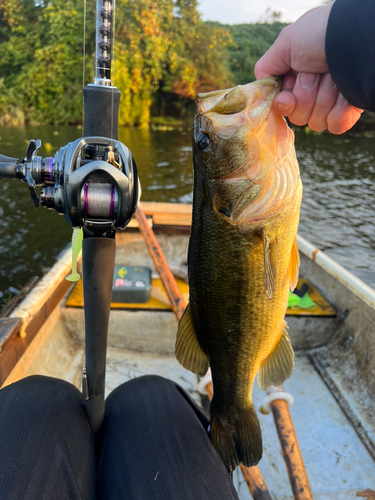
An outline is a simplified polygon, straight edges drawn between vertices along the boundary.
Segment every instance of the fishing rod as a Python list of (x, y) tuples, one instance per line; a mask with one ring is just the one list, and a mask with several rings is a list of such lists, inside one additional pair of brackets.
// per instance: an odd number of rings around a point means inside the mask
[[(62, 214), (73, 229), (83, 229), (82, 255), (85, 328), (85, 363), (82, 376), (82, 393), (87, 413), (94, 433), (98, 434), (104, 417), (105, 403), (105, 377), (108, 328), (115, 258), (115, 231), (126, 227), (132, 218), (137, 207), (139, 186), (136, 164), (129, 149), (118, 140), (118, 118), (121, 93), (112, 84), (111, 66), (112, 62), (114, 31), (114, 0), (96, 0), (95, 74), (93, 83), (83, 88), (84, 104), (84, 136), (60, 148), (53, 157), (44, 158), (37, 155), (41, 140), (29, 140), (25, 158), (19, 159), (0, 155), (0, 178), (17, 179), (27, 184), (34, 205), (44, 207)], [(42, 186), (38, 197), (36, 186)]]

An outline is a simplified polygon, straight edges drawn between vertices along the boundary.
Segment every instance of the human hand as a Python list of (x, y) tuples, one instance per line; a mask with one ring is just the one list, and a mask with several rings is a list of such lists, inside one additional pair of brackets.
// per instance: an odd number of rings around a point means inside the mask
[(326, 129), (335, 134), (340, 134), (350, 129), (358, 120), (363, 110), (353, 107), (338, 90), (329, 73), (325, 53), (325, 36), (332, 3), (309, 11), (295, 22), (284, 29), (275, 42), (262, 58), (257, 62), (254, 71), (257, 79), (278, 75), (285, 75), (281, 90), (275, 99), (273, 108), (275, 113), (287, 117), (293, 123), (301, 126), (307, 124), (312, 130), (320, 132)]

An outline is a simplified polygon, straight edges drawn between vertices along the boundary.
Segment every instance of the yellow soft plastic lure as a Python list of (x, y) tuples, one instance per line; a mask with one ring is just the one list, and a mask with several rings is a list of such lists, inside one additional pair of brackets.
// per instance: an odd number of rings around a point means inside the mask
[(79, 254), (82, 248), (83, 232), (82, 228), (77, 229), (73, 229), (72, 242), (72, 273), (65, 279), (72, 282), (75, 282), (79, 280), (80, 276), (77, 271), (77, 262)]

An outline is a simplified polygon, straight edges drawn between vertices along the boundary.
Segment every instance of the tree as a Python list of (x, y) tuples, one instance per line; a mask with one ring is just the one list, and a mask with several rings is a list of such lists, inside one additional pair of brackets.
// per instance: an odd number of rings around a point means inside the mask
[(148, 0), (141, 0), (135, 3), (129, 0), (121, 0), (119, 10), (117, 42), (115, 82), (122, 94), (122, 101), (120, 111), (120, 123), (148, 126), (152, 106), (156, 113), (170, 112), (182, 116), (186, 108), (199, 90), (207, 91), (218, 87), (228, 80), (227, 62), (221, 56), (228, 37), (224, 30), (208, 27), (200, 18), (196, 0), (164, 0), (160, 1)]
[[(12, 17), (13, 23), (8, 22), (6, 33), (0, 46), (0, 65), (3, 77), (0, 102), (0, 115), (7, 117), (9, 113), (18, 114), (22, 113), (24, 120), (31, 123), (74, 123), (82, 120), (82, 44), (83, 6), (78, 0), (50, 0), (46, 5), (33, 3), (33, 0), (21, 0), (13, 9), (17, 16)], [(90, 23), (92, 28), (88, 30), (87, 37), (93, 39), (94, 24)], [(89, 51), (93, 53), (93, 43), (88, 43)]]
[(272, 24), (276, 22), (280, 22), (281, 20), (282, 15), (282, 11), (278, 11), (272, 10), (270, 7), (266, 9), (264, 16), (262, 16), (258, 22), (261, 23), (268, 24)]
[(275, 23), (270, 24), (266, 23), (246, 24), (228, 26), (229, 31), (232, 39), (232, 43), (228, 48), (228, 58), (230, 62), (230, 68), (232, 72), (234, 80), (236, 84), (245, 84), (251, 81), (255, 80), (254, 71), (254, 66), (257, 61), (268, 49), (274, 42), (282, 29), (287, 25), (276, 21)]
[(115, 59), (114, 74), (115, 83), (122, 94), (119, 123), (132, 125), (147, 126), (149, 122), (152, 96), (158, 87), (159, 82), (163, 75), (165, 60), (171, 43), (169, 34), (173, 20), (173, 11), (174, 5), (173, 0), (140, 0), (136, 3), (130, 0), (120, 0), (118, 3), (116, 55)]
[(230, 41), (228, 30), (216, 25), (203, 22), (197, 9), (198, 2), (194, 0), (177, 1), (174, 11), (174, 18), (173, 29), (171, 33), (171, 46), (165, 64), (165, 70), (159, 84), (159, 88), (155, 101), (155, 112), (162, 114), (166, 113), (184, 117), (198, 92), (207, 92), (231, 84), (231, 76), (228, 63), (226, 48)]
[[(116, 14), (115, 55), (112, 67), (114, 83), (122, 93), (119, 125), (135, 125), (143, 127), (149, 124), (151, 113), (184, 117), (194, 106), (194, 97), (199, 92), (205, 92), (239, 83), (246, 83), (254, 78), (253, 69), (255, 62), (273, 42), (283, 26), (282, 23), (227, 26), (216, 23), (203, 22), (199, 14), (197, 0), (118, 0)], [(0, 116), (3, 123), (80, 123), (82, 119), (82, 58), (84, 13), (81, 0), (1, 0), (0, 7)], [(93, 82), (95, 13), (88, 9), (86, 40), (86, 82)]]

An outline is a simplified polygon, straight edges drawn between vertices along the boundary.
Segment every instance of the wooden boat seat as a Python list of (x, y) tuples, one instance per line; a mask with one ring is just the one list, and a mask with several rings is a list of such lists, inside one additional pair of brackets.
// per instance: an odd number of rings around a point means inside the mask
[[(145, 303), (121, 303), (115, 302), (111, 304), (111, 309), (146, 310), (156, 310), (171, 311), (171, 306), (163, 285), (159, 278), (152, 278), (152, 291), (150, 300)], [(301, 288), (305, 283), (308, 287), (308, 293), (311, 298), (315, 302), (316, 306), (313, 310), (299, 309), (288, 309), (286, 314), (292, 316), (325, 316), (332, 317), (336, 315), (335, 311), (328, 303), (314, 285), (307, 279), (301, 278), (298, 282), (297, 288)], [(83, 299), (82, 282), (80, 279), (71, 291), (65, 305), (67, 307), (75, 307), (82, 308), (84, 303)], [(188, 301), (189, 291), (188, 284), (180, 278), (176, 278), (177, 284), (186, 302)]]

